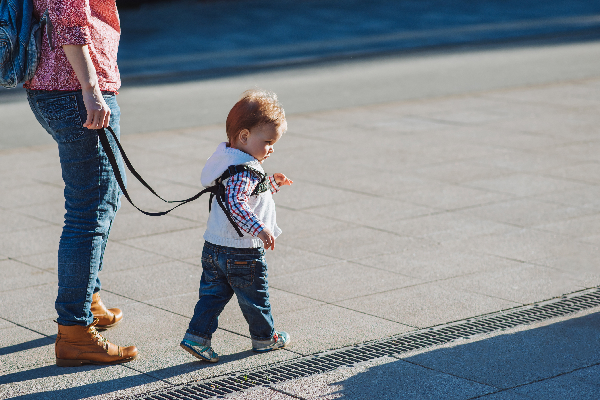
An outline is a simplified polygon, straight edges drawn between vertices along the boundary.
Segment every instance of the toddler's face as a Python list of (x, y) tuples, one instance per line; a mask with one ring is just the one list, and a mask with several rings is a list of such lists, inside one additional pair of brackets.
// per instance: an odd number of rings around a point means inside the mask
[(281, 125), (278, 130), (275, 124), (268, 123), (260, 125), (253, 128), (248, 131), (242, 133), (239, 141), (240, 143), (241, 150), (251, 155), (255, 158), (262, 164), (273, 152), (273, 146), (281, 137), (286, 127), (285, 123)]

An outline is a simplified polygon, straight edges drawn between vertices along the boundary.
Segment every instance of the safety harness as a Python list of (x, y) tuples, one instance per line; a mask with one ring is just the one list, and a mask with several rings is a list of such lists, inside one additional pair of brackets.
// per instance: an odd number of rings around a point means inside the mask
[(216, 198), (218, 204), (240, 237), (243, 237), (243, 234), (233, 219), (226, 196), (226, 190), (224, 182), (229, 178), (241, 172), (247, 171), (255, 175), (260, 178), (260, 182), (256, 186), (251, 195), (258, 195), (268, 190), (268, 183), (266, 177), (266, 175), (246, 165), (243, 164), (239, 165), (232, 165), (228, 167), (219, 178), (215, 179), (215, 185), (209, 187), (204, 190), (210, 191), (209, 208), (210, 213), (213, 198)]
[[(171, 201), (165, 199), (158, 195), (150, 185), (146, 183), (133, 166), (129, 160), (116, 135), (110, 126), (106, 128), (97, 130), (100, 142), (108, 158), (114, 173), (116, 179), (123, 194), (126, 198), (134, 207), (145, 215), (154, 216), (160, 216), (165, 215), (176, 208), (197, 199), (205, 193), (210, 193), (209, 210), (210, 211), (213, 198), (216, 198), (217, 202), (240, 237), (243, 237), (243, 233), (233, 219), (231, 215), (226, 197), (225, 181), (232, 176), (242, 172), (247, 171), (261, 179), (251, 194), (252, 195), (258, 195), (269, 190), (266, 175), (244, 164), (229, 166), (220, 177), (215, 180), (215, 184), (204, 189), (195, 195), (187, 199)], [(141, 209), (134, 204), (129, 195), (126, 188), (114, 153), (111, 147), (106, 130), (111, 134), (128, 169), (139, 182), (158, 198), (167, 203), (179, 203), (167, 211), (155, 212), (149, 212)]]

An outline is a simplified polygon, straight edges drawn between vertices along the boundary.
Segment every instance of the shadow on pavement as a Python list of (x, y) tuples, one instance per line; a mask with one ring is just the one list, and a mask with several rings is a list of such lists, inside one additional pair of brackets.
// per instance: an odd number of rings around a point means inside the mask
[[(105, 394), (171, 378), (214, 366), (215, 365), (197, 360), (186, 363), (152, 371), (142, 372), (123, 364), (136, 375), (122, 377), (90, 384), (52, 391), (39, 392), (15, 397), (17, 399), (38, 399), (42, 397), (46, 399), (73, 399)], [(80, 367), (68, 368), (51, 365), (0, 376), (0, 385), (67, 375), (89, 371), (99, 371), (105, 368), (112, 368), (112, 366), (89, 365)], [(249, 350), (228, 355), (220, 356), (220, 365), (246, 358), (254, 354), (252, 351)]]
[[(14, 345), (0, 348), (0, 356), (6, 355), (35, 348), (54, 344), (56, 339), (56, 335), (51, 335), (53, 336), (44, 337), (29, 341), (30, 342), (21, 343)], [(2, 379), (0, 376), (0, 381)]]
[(598, 399), (600, 390), (600, 314), (596, 313), (521, 332), (503, 335), (480, 341), (448, 348), (444, 348), (416, 355), (397, 361), (372, 367), (365, 372), (333, 384), (341, 387), (335, 393), (344, 399), (363, 399), (367, 398), (388, 399), (470, 399), (475, 398), (492, 399)]

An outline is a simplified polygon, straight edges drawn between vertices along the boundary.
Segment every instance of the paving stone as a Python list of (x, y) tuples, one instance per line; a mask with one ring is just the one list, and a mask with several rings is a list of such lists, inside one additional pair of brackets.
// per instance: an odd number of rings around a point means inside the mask
[(589, 186), (588, 188), (572, 191), (552, 193), (533, 197), (534, 198), (543, 201), (555, 202), (562, 204), (580, 207), (587, 207), (592, 208), (595, 210), (600, 210), (600, 187), (594, 186)]
[(351, 259), (363, 257), (369, 255), (373, 256), (399, 250), (410, 245), (414, 240), (393, 235), (373, 229), (365, 228), (353, 228), (334, 233), (327, 233), (323, 234), (319, 232), (312, 236), (286, 241), (285, 244), (295, 248), (313, 252), (340, 259)]
[(114, 392), (121, 391), (120, 394), (135, 394), (141, 392), (167, 387), (165, 382), (157, 380), (121, 365), (105, 367), (99, 366), (90, 366), (66, 369), (52, 365), (45, 365), (8, 376), (12, 382), (0, 387), (0, 397), (7, 398), (40, 398), (40, 393), (43, 393), (43, 399), (56, 400), (68, 398), (89, 398), (93, 396), (98, 396), (104, 398), (116, 398)]
[(586, 188), (584, 184), (561, 179), (553, 178), (530, 174), (516, 173), (512, 175), (484, 180), (474, 181), (469, 182), (468, 186), (511, 194), (518, 196), (529, 196), (561, 191), (568, 191), (582, 189)]
[(424, 243), (420, 245), (410, 246), (393, 253), (365, 257), (353, 261), (376, 268), (388, 270), (396, 273), (428, 281), (440, 280), (462, 276), (467, 277), (474, 273), (491, 270), (501, 269), (513, 264), (513, 262), (495, 256), (462, 250), (434, 243)]
[(367, 267), (349, 262), (327, 266), (278, 277), (270, 277), (270, 286), (286, 291), (294, 293), (325, 302), (333, 302), (391, 290), (422, 283), (421, 280), (379, 269)]
[(525, 229), (515, 229), (507, 233), (489, 235), (473, 237), (463, 241), (447, 242), (451, 245), (461, 246), (466, 250), (494, 255), (524, 262), (534, 262), (538, 260), (554, 257), (561, 257), (580, 252), (593, 251), (598, 247), (592, 244), (586, 244), (561, 234)]
[(26, 206), (39, 205), (48, 202), (59, 202), (64, 200), (63, 188), (58, 186), (36, 183), (3, 189), (3, 195), (0, 199), (0, 206), (6, 209), (12, 209)]
[[(513, 170), (516, 175), (512, 178), (516, 186), (512, 187), (509, 182), (505, 182), (490, 180), (481, 180), (478, 186), (485, 185), (495, 190), (503, 188), (508, 193), (514, 193), (518, 188), (520, 193), (531, 195), (535, 187), (528, 188), (527, 180), (534, 181), (531, 176), (524, 176), (520, 174), (535, 174), (559, 167), (571, 165), (582, 162), (572, 156), (557, 154), (550, 156), (537, 152), (530, 152), (514, 150), (512, 151), (506, 151), (497, 155), (479, 159), (474, 162), (479, 164), (498, 167)], [(552, 185), (560, 183), (554, 178), (547, 181), (537, 181), (539, 193), (538, 194), (551, 192), (549, 184)], [(531, 126), (533, 121), (528, 120), (526, 121), (516, 121), (513, 123), (519, 127), (507, 126), (505, 129), (509, 130), (514, 129), (519, 129), (523, 126)], [(571, 190), (577, 190), (574, 186)]]
[(557, 221), (547, 220), (546, 223), (539, 224), (536, 228), (542, 230), (570, 236), (576, 238), (583, 238), (600, 234), (600, 228), (598, 224), (600, 221), (600, 214), (595, 212), (588, 215), (571, 218), (563, 221)]
[(2, 306), (0, 309), (0, 317), (4, 318), (15, 323), (23, 325), (29, 322), (38, 321), (52, 317), (56, 318), (56, 312), (54, 308), (54, 304), (57, 294), (57, 286), (55, 282), (46, 284), (18, 289), (8, 290), (0, 293), (0, 302)]
[(202, 252), (204, 228), (191, 228), (188, 229), (165, 233), (139, 238), (124, 240), (122, 242), (123, 244), (142, 250), (169, 257), (175, 259), (184, 259), (201, 256)]
[(49, 224), (46, 222), (31, 218), (14, 211), (15, 210), (6, 211), (0, 210), (0, 233), (10, 232), (14, 232), (18, 230), (23, 230), (34, 229), (40, 227), (48, 226)]
[(14, 212), (27, 217), (30, 217), (39, 221), (44, 221), (44, 222), (62, 227), (64, 224), (65, 208), (63, 199), (59, 201), (45, 202), (46, 203), (22, 207), (11, 210)]
[(342, 307), (352, 309), (382, 318), (415, 327), (427, 327), (458, 320), (517, 306), (516, 302), (498, 299), (483, 295), (459, 291), (441, 283), (436, 282), (423, 284), (372, 295), (359, 297), (334, 303)]
[(56, 275), (50, 272), (49, 272), (28, 266), (20, 262), (12, 260), (0, 261), (0, 273), (3, 278), (0, 284), (0, 292), (5, 291), (10, 291), (23, 288), (37, 286), (41, 284), (53, 283), (57, 283), (58, 279)]
[(354, 311), (351, 307), (340, 307), (333, 305), (321, 305), (300, 310), (294, 313), (288, 313), (277, 316), (276, 328), (287, 332), (291, 335), (290, 351), (306, 355), (330, 349), (339, 348), (363, 342), (406, 332), (414, 328), (392, 321), (387, 317), (381, 318), (358, 311)]
[(103, 271), (100, 275), (103, 287), (107, 290), (121, 294), (127, 294), (127, 297), (140, 301), (144, 301), (156, 299), (172, 295), (174, 291), (177, 293), (186, 293), (197, 292), (202, 272), (200, 267), (177, 261), (159, 264), (149, 265), (123, 270), (111, 270)]
[(416, 217), (399, 221), (394, 224), (382, 224), (381, 227), (401, 235), (421, 238), (432, 241), (439, 242), (443, 242), (457, 240), (465, 240), (471, 237), (492, 234), (500, 234), (511, 230), (513, 228), (507, 224), (470, 216), (468, 211), (464, 213), (458, 212), (441, 212), (430, 215)]
[[(457, 161), (426, 166), (416, 169), (414, 173), (420, 176), (446, 183), (456, 184), (476, 180), (494, 178), (511, 173), (511, 170), (478, 164), (471, 160)], [(477, 135), (469, 135), (469, 139), (477, 137)]]
[[(579, 207), (567, 206), (555, 203), (544, 202), (529, 198), (523, 199), (506, 200), (492, 204), (474, 207), (459, 211), (460, 213), (488, 220), (491, 220), (522, 227), (543, 226), (551, 222), (566, 220), (572, 221), (578, 217), (585, 216), (586, 221), (590, 215), (595, 213), (595, 210), (588, 209)], [(559, 233), (567, 233), (565, 232), (556, 232)]]
[(36, 370), (48, 370), (45, 367), (55, 364), (55, 360), (54, 347), (55, 337), (50, 337), (44, 336), (23, 327), (13, 325), (13, 327), (3, 329), (0, 353), (2, 356), (3, 362), (0, 368), (0, 387), (5, 385), (18, 383), (36, 377)]
[(600, 183), (600, 174), (598, 171), (598, 162), (585, 162), (575, 165), (567, 166), (555, 169), (548, 170), (547, 172), (549, 175), (558, 177), (563, 179), (567, 179), (590, 183), (596, 185)]
[(350, 367), (340, 368), (327, 374), (295, 380), (275, 385), (277, 389), (304, 399), (333, 399), (342, 398), (357, 399), (361, 398), (396, 399), (400, 398), (431, 399), (467, 399), (493, 392), (495, 388), (472, 381), (463, 379), (402, 361), (384, 358), (373, 362), (366, 362)]
[(598, 266), (599, 249), (595, 248), (588, 251), (583, 251), (563, 256), (553, 257), (537, 261), (538, 264), (546, 266), (571, 275), (576, 277), (587, 287), (591, 287), (600, 286), (600, 269)]
[(521, 263), (513, 262), (502, 268), (476, 273), (467, 277), (460, 277), (447, 280), (443, 283), (458, 290), (481, 294), (524, 304), (532, 303), (541, 299), (548, 299), (583, 289), (587, 286), (577, 273), (559, 271), (552, 269)]
[[(529, 330), (498, 336), (485, 340), (406, 357), (407, 361), (432, 369), (499, 388), (508, 389), (523, 385), (523, 389), (516, 392), (539, 398), (534, 393), (535, 388), (543, 388), (546, 380), (577, 370), (582, 366), (597, 365), (599, 356), (595, 350), (598, 343), (598, 322), (600, 316), (597, 312), (588, 315)], [(540, 398), (555, 398), (544, 395)]]
[(453, 210), (476, 206), (489, 203), (493, 203), (509, 199), (514, 196), (506, 193), (502, 193), (459, 185), (432, 184), (410, 191), (393, 196), (400, 200), (432, 208), (438, 210)]
[(341, 190), (329, 187), (325, 187), (307, 182), (302, 182), (284, 188), (273, 197), (278, 206), (282, 206), (296, 210), (303, 210), (351, 202), (363, 197), (347, 190)]
[(265, 254), (268, 265), (268, 269), (269, 277), (273, 277), (280, 276), (339, 263), (338, 259), (317, 254), (307, 251), (295, 249), (285, 245), (277, 243), (274, 251), (269, 251)]
[(394, 200), (371, 197), (361, 197), (357, 199), (353, 199), (343, 204), (331, 205), (324, 207), (311, 209), (310, 213), (366, 226), (373, 228), (378, 228), (382, 227), (386, 230), (388, 226), (394, 226), (395, 223), (404, 219), (418, 216), (431, 214), (436, 211), (430, 208), (422, 207)]
[(276, 244), (281, 243), (285, 245), (294, 243), (298, 238), (311, 237), (317, 234), (332, 233), (339, 232), (350, 228), (354, 228), (355, 224), (311, 214), (306, 212), (296, 211), (279, 208), (277, 211), (277, 222), (283, 232), (277, 239)]
[(0, 253), (10, 257), (15, 257), (36, 254), (53, 251), (58, 252), (59, 238), (63, 228), (56, 226), (45, 226), (36, 229), (20, 230), (9, 232), (0, 233)]
[(587, 399), (592, 400), (597, 398), (598, 394), (599, 386), (578, 381), (567, 375), (534, 383), (523, 387), (514, 389), (515, 393), (521, 394), (533, 397), (549, 398), (572, 399)]
[(203, 225), (196, 222), (183, 219), (167, 215), (159, 217), (150, 217), (138, 212), (132, 213), (118, 214), (114, 221), (109, 238), (116, 241), (121, 241), (141, 237), (200, 227)]

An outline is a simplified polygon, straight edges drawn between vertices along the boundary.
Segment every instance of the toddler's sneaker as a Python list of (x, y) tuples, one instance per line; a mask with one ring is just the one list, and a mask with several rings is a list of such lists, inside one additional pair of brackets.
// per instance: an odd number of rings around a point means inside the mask
[(267, 352), (278, 349), (283, 348), (289, 343), (290, 337), (288, 333), (283, 331), (276, 331), (272, 339), (264, 341), (252, 340), (253, 350), (254, 352), (261, 353)]
[(182, 348), (197, 358), (204, 361), (215, 363), (219, 361), (218, 354), (211, 348), (213, 347), (202, 345), (190, 340), (185, 339), (179, 344)]

